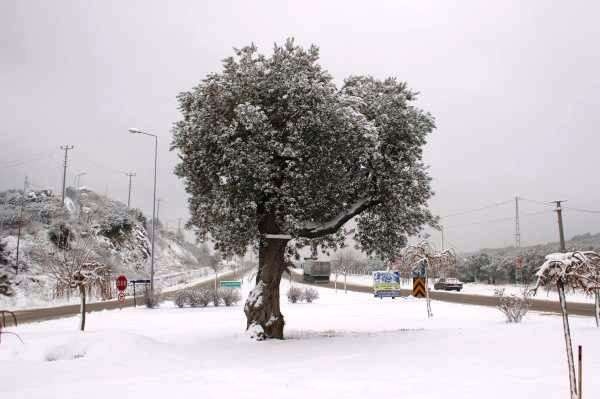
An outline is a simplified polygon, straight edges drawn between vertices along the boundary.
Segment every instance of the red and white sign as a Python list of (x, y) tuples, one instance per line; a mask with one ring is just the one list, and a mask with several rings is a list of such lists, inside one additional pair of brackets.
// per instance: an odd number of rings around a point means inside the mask
[(120, 275), (116, 280), (116, 286), (119, 291), (123, 291), (126, 290), (127, 286), (127, 281), (128, 283), (126, 276), (122, 275)]
[(118, 301), (122, 303), (125, 302), (125, 293), (123, 292), (119, 292), (118, 295)]

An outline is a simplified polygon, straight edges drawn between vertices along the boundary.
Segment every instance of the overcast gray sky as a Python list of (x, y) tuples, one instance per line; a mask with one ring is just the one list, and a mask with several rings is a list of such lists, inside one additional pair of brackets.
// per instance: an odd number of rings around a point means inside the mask
[[(184, 190), (172, 171), (177, 157), (168, 151), (171, 124), (178, 119), (175, 95), (189, 89), (208, 73), (219, 70), (221, 60), (232, 53), (232, 49), (254, 42), (266, 52), (290, 35), (303, 45), (314, 43), (321, 47), (322, 63), (340, 82), (349, 74), (371, 74), (380, 78), (394, 75), (422, 93), (418, 103), (436, 117), (438, 127), (426, 148), (426, 162), (430, 164), (436, 196), (430, 205), (437, 214), (446, 215), (512, 199), (516, 194), (536, 200), (569, 199), (567, 206), (600, 211), (600, 188), (597, 183), (600, 113), (600, 24), (596, 23), (600, 8), (598, 1), (508, 1), (494, 2), (472, 1), (234, 1), (32, 1), (0, 0), (0, 189), (22, 186), (24, 175), (28, 175), (36, 186), (59, 188), (62, 175), (60, 144), (72, 144), (69, 174), (87, 172), (81, 183), (126, 201), (127, 179), (122, 172), (135, 170), (133, 205), (151, 210), (153, 140), (127, 134), (127, 128), (135, 125), (160, 135), (159, 191), (162, 219), (174, 224), (176, 219), (187, 215)], [(485, 210), (444, 219), (449, 243), (460, 250), (514, 243), (513, 202)], [(555, 215), (546, 206), (522, 200), (521, 230), (524, 244), (556, 239)], [(566, 235), (600, 231), (600, 214), (565, 211)]]

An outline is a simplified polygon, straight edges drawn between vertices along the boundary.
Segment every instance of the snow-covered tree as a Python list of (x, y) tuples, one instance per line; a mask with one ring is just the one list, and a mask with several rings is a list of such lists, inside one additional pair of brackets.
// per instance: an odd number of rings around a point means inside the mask
[(402, 250), (401, 255), (404, 263), (412, 266), (412, 270), (422, 270), (426, 280), (425, 287), (427, 303), (427, 311), (428, 317), (432, 317), (431, 303), (429, 293), (429, 285), (428, 278), (433, 275), (439, 275), (451, 267), (455, 269), (456, 259), (455, 253), (453, 249), (447, 249), (440, 252), (436, 251), (435, 247), (426, 241), (421, 241), (419, 244), (408, 246)]
[(556, 286), (558, 293), (561, 310), (565, 340), (569, 374), (571, 398), (576, 399), (578, 398), (575, 370), (565, 291), (567, 289), (579, 289), (588, 293), (597, 292), (600, 288), (600, 273), (598, 269), (600, 262), (600, 255), (592, 251), (580, 252), (553, 253), (546, 256), (545, 262), (542, 264), (536, 273), (537, 281), (536, 285), (532, 291), (535, 296), (538, 289), (543, 286), (547, 287)]
[(367, 76), (351, 76), (338, 88), (332, 76), (319, 65), (319, 50), (314, 45), (305, 50), (290, 39), (282, 46), (275, 45), (271, 56), (260, 55), (254, 45), (235, 50), (235, 55), (224, 60), (223, 71), (209, 75), (190, 91), (178, 96), (182, 118), (175, 124), (172, 148), (179, 153), (180, 160), (175, 173), (183, 179), (188, 194), (191, 217), (187, 227), (193, 227), (201, 238), (212, 237), (217, 249), (228, 255), (232, 253), (242, 255), (251, 244), (259, 249), (259, 267), (255, 286), (245, 306), (248, 328), (256, 329), (258, 338), (283, 338), (284, 319), (279, 307), (279, 285), (285, 266), (285, 258), (294, 253), (296, 246), (315, 241), (330, 248), (339, 245), (345, 223), (356, 217), (355, 239), (363, 250), (388, 258), (394, 257), (407, 241), (407, 236), (418, 233), (422, 225), (434, 221), (425, 204), (432, 194), (426, 166), (422, 162), (422, 150), (427, 136), (434, 128), (433, 117), (415, 106), (416, 93), (394, 78), (380, 80)]
[(68, 290), (73, 289), (78, 289), (80, 296), (80, 330), (84, 332), (86, 319), (86, 289), (94, 285), (104, 284), (110, 277), (110, 269), (105, 264), (98, 262), (98, 242), (93, 231), (89, 230), (82, 231), (80, 236), (73, 240), (68, 249), (58, 250), (50, 254), (44, 259), (44, 263), (47, 273), (56, 281), (57, 285), (63, 287)]

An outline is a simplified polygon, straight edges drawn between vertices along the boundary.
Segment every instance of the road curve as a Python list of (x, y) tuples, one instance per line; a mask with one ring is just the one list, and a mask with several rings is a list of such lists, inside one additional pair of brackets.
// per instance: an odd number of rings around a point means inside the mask
[[(42, 321), (78, 315), (80, 310), (80, 304), (22, 310), (15, 311), (18, 323), (25, 323)], [(439, 291), (430, 291), (431, 298), (435, 300), (454, 303), (495, 307), (498, 302), (494, 296), (487, 296)], [(134, 306), (134, 297), (127, 297), (124, 303), (120, 303), (116, 300), (87, 303), (87, 313), (104, 310), (110, 310)], [(560, 313), (559, 303), (555, 301), (536, 299), (530, 299), (530, 310), (549, 313)], [(567, 306), (570, 315), (594, 316), (594, 305), (590, 303), (584, 303), (570, 302)], [(368, 293), (372, 293), (372, 287), (348, 283), (346, 288), (350, 291)], [(185, 288), (208, 288), (213, 286), (215, 280), (210, 280)], [(162, 300), (173, 299), (178, 290), (162, 294)], [(302, 275), (292, 273), (292, 278), (296, 281), (305, 284), (311, 284), (302, 280)], [(334, 283), (330, 282), (326, 284), (313, 284), (323, 287), (334, 289)], [(221, 275), (221, 279), (234, 277), (234, 271)], [(411, 296), (411, 290), (401, 289), (401, 296)], [(143, 301), (143, 296), (137, 296), (138, 307)], [(338, 284), (338, 289), (343, 289), (343, 284)], [(12, 321), (7, 318), (8, 326)]]
[[(78, 315), (80, 312), (80, 304), (41, 308), (18, 310), (14, 312), (19, 324), (42, 321)], [(105, 310), (110, 310), (134, 306), (134, 297), (127, 297), (122, 304), (115, 300), (88, 303), (86, 306), (87, 313)], [(214, 280), (208, 280), (184, 289), (197, 288), (209, 288), (214, 286)], [(160, 296), (162, 300), (169, 300), (174, 298), (175, 294), (183, 289), (164, 293)], [(238, 271), (238, 273), (230, 272), (222, 274), (218, 279), (225, 279), (233, 277), (236, 275), (243, 275), (244, 271)], [(143, 295), (136, 295), (137, 306), (143, 306)], [(12, 318), (6, 318), (7, 326), (11, 326)]]
[[(432, 290), (430, 293), (431, 299), (440, 301), (464, 304), (472, 305), (489, 306), (493, 307), (497, 306), (498, 302), (497, 298), (490, 296), (458, 293)], [(533, 298), (529, 300), (529, 310), (550, 313), (560, 313), (560, 306), (558, 301), (544, 300)], [(569, 314), (573, 315), (594, 316), (594, 304), (588, 303), (568, 302), (567, 307)], [(346, 288), (350, 291), (369, 293), (373, 292), (372, 287), (348, 283)], [(330, 288), (334, 289), (334, 283), (330, 281), (328, 284), (312, 284), (303, 281), (301, 274), (292, 273), (293, 279), (298, 282)], [(411, 290), (405, 289), (400, 289), (401, 296), (408, 296), (412, 294)], [(338, 283), (338, 289), (343, 289), (343, 283)]]

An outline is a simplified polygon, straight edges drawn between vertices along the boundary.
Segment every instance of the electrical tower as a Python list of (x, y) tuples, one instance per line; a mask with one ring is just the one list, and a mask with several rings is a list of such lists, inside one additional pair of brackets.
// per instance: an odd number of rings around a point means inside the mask
[(72, 145), (64, 145), (66, 146), (61, 146), (60, 149), (65, 151), (64, 164), (63, 180), (62, 185), (62, 205), (64, 206), (65, 195), (66, 181), (67, 170), (68, 160), (68, 151), (73, 149), (75, 147)]
[(136, 173), (125, 173), (126, 176), (128, 176), (129, 180), (128, 196), (127, 207), (128, 211), (130, 208), (131, 193), (132, 185), (132, 177), (136, 176)]
[(521, 244), (520, 222), (519, 219), (519, 198), (517, 195), (515, 198), (515, 247), (520, 248)]

